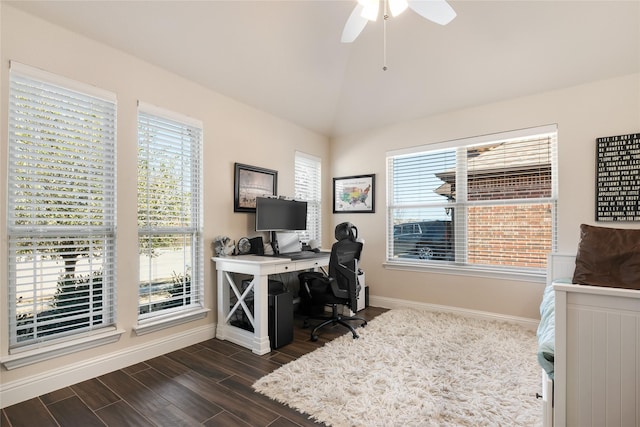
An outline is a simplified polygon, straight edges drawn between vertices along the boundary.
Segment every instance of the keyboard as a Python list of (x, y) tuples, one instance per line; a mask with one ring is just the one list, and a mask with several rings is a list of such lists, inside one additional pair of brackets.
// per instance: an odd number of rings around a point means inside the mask
[(298, 252), (283, 254), (280, 255), (283, 257), (289, 258), (293, 260), (311, 259), (323, 257), (327, 255), (326, 253), (317, 252), (309, 251), (300, 251), (302, 252)]

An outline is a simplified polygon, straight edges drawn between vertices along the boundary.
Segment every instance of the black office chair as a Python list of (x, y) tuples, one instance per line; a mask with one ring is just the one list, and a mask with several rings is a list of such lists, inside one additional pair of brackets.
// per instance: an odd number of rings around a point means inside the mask
[(353, 224), (346, 222), (336, 226), (335, 233), (336, 241), (332, 247), (329, 264), (329, 276), (316, 272), (306, 272), (299, 274), (301, 303), (313, 311), (313, 307), (331, 306), (332, 310), (331, 316), (323, 316), (311, 315), (304, 322), (303, 327), (308, 327), (311, 319), (324, 320), (311, 331), (311, 341), (317, 341), (318, 337), (317, 330), (329, 324), (341, 324), (351, 331), (354, 339), (359, 337), (354, 328), (348, 321), (361, 321), (360, 327), (367, 324), (366, 319), (355, 316), (344, 316), (338, 313), (338, 305), (345, 305), (355, 312), (357, 305), (357, 300), (361, 287), (358, 281), (358, 266), (363, 244), (357, 240), (357, 229)]

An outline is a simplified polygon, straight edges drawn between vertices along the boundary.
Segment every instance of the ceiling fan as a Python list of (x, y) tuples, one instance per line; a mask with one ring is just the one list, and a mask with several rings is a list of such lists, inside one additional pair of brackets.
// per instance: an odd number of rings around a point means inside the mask
[(358, 3), (349, 17), (344, 28), (341, 39), (342, 43), (350, 43), (354, 41), (364, 29), (368, 21), (375, 21), (379, 13), (380, 3), (384, 3), (384, 16), (385, 22), (388, 17), (387, 8), (394, 17), (400, 14), (408, 7), (423, 17), (433, 22), (443, 25), (447, 24), (457, 16), (452, 7), (444, 0), (358, 0)]

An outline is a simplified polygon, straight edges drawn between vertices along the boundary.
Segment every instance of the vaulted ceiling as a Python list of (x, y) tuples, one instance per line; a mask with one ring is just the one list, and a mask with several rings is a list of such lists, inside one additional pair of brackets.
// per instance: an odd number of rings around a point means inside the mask
[(143, 59), (235, 99), (330, 137), (346, 134), (444, 112), (636, 72), (640, 72), (640, 0), (570, 1), (516, 1), (450, 0), (457, 16), (447, 27), (435, 24), (408, 10), (387, 22), (387, 71), (383, 71), (383, 19), (370, 23), (353, 44), (340, 43), (342, 29), (356, 0), (164, 1), (145, 0), (139, 1), (4, 1), (11, 5)]

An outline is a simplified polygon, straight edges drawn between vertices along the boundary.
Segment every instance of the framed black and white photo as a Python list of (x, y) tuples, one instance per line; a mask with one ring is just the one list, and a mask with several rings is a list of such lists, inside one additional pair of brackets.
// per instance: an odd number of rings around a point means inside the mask
[(375, 213), (375, 174), (369, 175), (364, 175), (341, 177), (333, 178), (333, 213)]
[(239, 163), (235, 163), (234, 196), (234, 212), (255, 212), (256, 202), (256, 197), (269, 196), (277, 196), (277, 171)]

